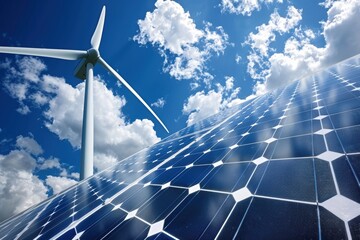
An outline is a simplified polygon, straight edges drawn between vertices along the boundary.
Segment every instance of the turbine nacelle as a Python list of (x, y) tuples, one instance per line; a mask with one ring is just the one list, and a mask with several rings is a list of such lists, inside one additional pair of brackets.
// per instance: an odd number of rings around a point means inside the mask
[(98, 49), (92, 48), (88, 50), (87, 49), (87, 53), (86, 57), (88, 60), (88, 62), (93, 63), (91, 64), (95, 65), (100, 56), (100, 53)]
[(86, 78), (86, 67), (88, 63), (92, 63), (90, 64), (95, 65), (100, 57), (100, 54), (98, 49), (92, 48), (86, 51), (86, 55), (84, 57), (77, 66), (74, 73), (75, 77), (80, 78), (78, 79), (85, 80)]

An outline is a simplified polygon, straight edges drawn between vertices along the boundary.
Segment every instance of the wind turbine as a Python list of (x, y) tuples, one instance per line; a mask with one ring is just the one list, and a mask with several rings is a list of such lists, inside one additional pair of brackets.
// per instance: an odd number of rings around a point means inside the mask
[(103, 6), (96, 28), (91, 39), (91, 47), (88, 51), (78, 50), (52, 49), (38, 48), (8, 47), (0, 47), (0, 53), (4, 53), (37, 56), (54, 58), (68, 60), (81, 60), (75, 71), (75, 76), (85, 81), (85, 92), (83, 118), (81, 153), (81, 165), (80, 180), (87, 178), (93, 174), (94, 133), (94, 124), (93, 101), (93, 68), (96, 63), (100, 63), (103, 67), (111, 73), (144, 105), (169, 134), (169, 131), (160, 119), (143, 99), (105, 60), (100, 56), (99, 49), (104, 25), (106, 8)]

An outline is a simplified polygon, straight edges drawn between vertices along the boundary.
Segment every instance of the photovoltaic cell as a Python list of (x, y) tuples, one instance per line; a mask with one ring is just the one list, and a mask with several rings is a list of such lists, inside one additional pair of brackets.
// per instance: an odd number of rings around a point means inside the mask
[(115, 166), (102, 171), (57, 195), (0, 224), (0, 239), (215, 239), (347, 239), (360, 239), (360, 144), (358, 140), (360, 133), (360, 56), (356, 56), (309, 77), (295, 81), (287, 86), (223, 111), (175, 133), (153, 146), (118, 162)]

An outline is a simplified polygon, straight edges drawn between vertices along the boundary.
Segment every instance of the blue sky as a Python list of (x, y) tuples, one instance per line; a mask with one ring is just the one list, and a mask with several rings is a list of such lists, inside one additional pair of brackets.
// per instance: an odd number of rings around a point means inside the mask
[[(100, 1), (90, 4), (86, 1), (73, 1), (51, 2), (36, 1), (26, 2), (16, 0), (4, 2), (0, 11), (0, 46), (40, 47), (87, 50), (102, 7), (106, 5), (106, 18), (100, 50), (102, 57), (125, 78), (140, 95), (147, 101), (169, 129), (173, 133), (195, 122), (245, 100), (259, 95), (356, 54), (360, 52), (360, 32), (353, 29), (360, 29), (360, 3), (356, 0), (321, 1), (279, 0), (259, 0), (248, 3), (232, 0), (167, 1), (163, 0), (152, 1), (136, 0), (130, 2), (116, 1)], [(81, 124), (84, 83), (72, 76), (77, 62), (45, 58), (33, 58), (0, 54), (0, 105), (2, 112), (0, 120), (0, 220), (19, 212), (78, 181), (80, 155)], [(168, 135), (141, 103), (100, 66), (95, 66), (95, 168), (100, 170), (131, 154), (155, 143)]]

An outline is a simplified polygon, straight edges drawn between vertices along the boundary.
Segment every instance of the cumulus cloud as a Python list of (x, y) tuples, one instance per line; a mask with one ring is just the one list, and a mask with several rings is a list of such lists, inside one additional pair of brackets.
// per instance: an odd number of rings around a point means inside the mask
[(19, 108), (16, 109), (17, 112), (23, 115), (25, 115), (31, 112), (30, 108), (26, 105), (22, 103), (21, 102)]
[(221, 7), (223, 12), (227, 12), (236, 14), (241, 15), (251, 16), (253, 12), (254, 11), (258, 11), (261, 9), (261, 5), (264, 4), (269, 4), (275, 2), (281, 3), (284, 1), (282, 0), (222, 0), (221, 3)]
[(240, 92), (240, 88), (234, 88), (234, 77), (228, 75), (226, 78), (225, 86), (220, 85), (222, 84), (217, 84), (217, 89), (208, 91), (209, 92), (201, 91), (197, 92), (189, 97), (186, 102), (183, 106), (183, 114), (188, 115), (187, 124), (189, 126), (205, 118), (217, 113), (221, 110), (235, 105), (240, 103), (244, 101), (244, 100), (238, 98), (238, 93)]
[(326, 8), (330, 8), (332, 5), (336, 0), (326, 0), (318, 5), (323, 6)]
[(16, 144), (17, 147), (26, 151), (27, 152), (36, 156), (43, 153), (43, 150), (41, 146), (32, 138), (28, 137), (24, 137), (20, 135), (20, 136), (17, 137)]
[(78, 179), (80, 178), (80, 174), (76, 172), (72, 172), (70, 175), (71, 178)]
[(225, 89), (230, 91), (231, 90), (233, 89), (234, 85), (234, 79), (235, 81), (234, 77), (230, 76), (226, 76)]
[[(29, 57), (24, 57), (16, 60), (17, 69), (11, 66), (11, 62), (8, 58), (2, 64), (1, 62), (0, 67), (8, 71), (3, 81), (4, 86), (11, 96), (19, 101), (20, 105), (17, 110), (20, 114), (25, 115), (31, 112), (29, 107), (23, 102), (28, 96), (29, 89), (32, 83), (35, 83), (39, 81), (39, 75), (47, 68), (41, 61), (37, 61), (35, 58)], [(19, 82), (14, 82), (12, 81), (14, 77), (20, 78), (25, 81)], [(39, 96), (34, 95), (33, 97), (39, 102), (45, 101), (41, 99), (40, 100)]]
[(190, 83), (190, 89), (193, 90), (194, 90), (200, 87), (200, 84), (197, 82), (194, 82)]
[[(356, 0), (340, 0), (336, 1), (330, 0), (324, 2), (322, 5), (327, 8), (327, 20), (322, 22), (323, 30), (321, 34), (325, 40), (325, 47), (317, 47), (311, 42), (317, 37), (311, 30), (299, 26), (293, 29), (293, 36), (286, 40), (283, 52), (275, 52), (268, 56), (264, 54), (262, 56), (260, 51), (252, 53), (248, 56), (249, 63), (248, 66), (248, 71), (253, 78), (261, 79), (255, 85), (254, 90), (259, 94), (283, 85), (289, 82), (300, 78), (305, 75), (310, 74), (322, 68), (338, 62), (354, 55), (360, 53), (360, 46), (358, 43), (360, 40), (360, 32), (352, 30), (360, 28), (360, 23), (357, 18), (360, 14), (360, 2)], [(266, 53), (266, 50), (261, 52)]]
[(78, 172), (69, 172), (68, 169), (70, 168), (67, 168), (60, 166), (60, 168), (58, 168), (60, 171), (60, 176), (63, 177), (76, 180), (79, 180), (80, 176), (80, 173)]
[(30, 57), (25, 57), (18, 60), (18, 65), (20, 72), (19, 71), (20, 75), (21, 76), (26, 80), (34, 82), (38, 82), (40, 80), (39, 77), (40, 73), (47, 69), (44, 63), (40, 61), (38, 61), (34, 58)]
[(152, 106), (159, 108), (163, 108), (166, 102), (164, 98), (159, 98), (156, 102), (152, 103), (151, 102), (151, 106)]
[[(4, 220), (27, 209), (36, 204), (48, 198), (51, 193), (57, 193), (77, 183), (73, 178), (78, 179), (78, 173), (68, 173), (67, 169), (60, 163), (59, 159), (52, 157), (46, 159), (42, 156), (43, 150), (39, 143), (32, 136), (26, 137), (21, 135), (16, 137), (16, 142), (13, 149), (4, 155), (0, 155), (0, 221)], [(37, 175), (41, 172), (47, 169), (57, 169), (63, 177), (47, 176), (45, 182)], [(0, 142), (6, 141), (9, 142), (10, 140), (5, 139)]]
[[(47, 169), (57, 170), (57, 171), (61, 177), (78, 180), (79, 178), (79, 173), (75, 172), (70, 172), (70, 170), (72, 167), (66, 164), (62, 164), (59, 159), (54, 157), (46, 158), (42, 157), (38, 157), (37, 160), (36, 172), (38, 173), (40, 171), (49, 170)], [(48, 183), (47, 185), (51, 187)]]
[(276, 41), (276, 33), (281, 34), (289, 32), (293, 28), (298, 25), (302, 18), (301, 14), (302, 10), (297, 9), (291, 5), (287, 10), (287, 14), (285, 17), (281, 17), (276, 9), (270, 16), (270, 20), (267, 24), (263, 24), (257, 27), (256, 26), (257, 33), (251, 32), (247, 38), (244, 44), (248, 44), (254, 51), (259, 53), (262, 56), (268, 56), (269, 47), (270, 43)]
[(238, 64), (240, 64), (240, 63), (242, 59), (242, 57), (240, 55), (236, 54), (235, 58), (235, 62)]
[(325, 50), (321, 58), (322, 62), (322, 65), (328, 65), (340, 61), (360, 52), (360, 45), (358, 44), (360, 40), (360, 32), (353, 29), (360, 29), (360, 22), (358, 18), (360, 14), (360, 2), (356, 0), (341, 0), (332, 2), (331, 6), (327, 12), (328, 17), (327, 21), (322, 24), (324, 29), (323, 34), (325, 38), (326, 43)]
[(59, 159), (55, 158), (46, 159), (40, 158), (38, 161), (39, 163), (37, 167), (41, 170), (52, 169), (58, 169), (62, 170), (62, 168)]
[(163, 70), (168, 73), (173, 77), (179, 80), (184, 79), (193, 79), (208, 78), (205, 63), (213, 54), (218, 55), (223, 53), (228, 44), (228, 36), (221, 26), (214, 28), (211, 23), (205, 23), (205, 29), (198, 29), (190, 16), (189, 12), (185, 12), (182, 6), (175, 1), (165, 0), (158, 0), (155, 4), (155, 8), (153, 12), (147, 12), (145, 18), (138, 21), (139, 29), (139, 33), (132, 39), (143, 45), (149, 43), (157, 47), (160, 53), (165, 58)]
[[(160, 140), (153, 129), (154, 125), (152, 121), (146, 119), (140, 120), (138, 119), (131, 123), (126, 122), (126, 119), (121, 110), (126, 103), (125, 98), (114, 95), (112, 91), (108, 89), (101, 79), (95, 77), (94, 86), (94, 117), (94, 128), (95, 168), (102, 169), (110, 166), (119, 160), (155, 143)], [(60, 79), (50, 76), (44, 76), (44, 89), (55, 94), (49, 103), (49, 109), (44, 113), (47, 119), (46, 124), (49, 130), (57, 134), (60, 139), (65, 139), (69, 141), (73, 147), (80, 148), (81, 142), (82, 114), (83, 110), (84, 88), (84, 83), (78, 84), (75, 88), (66, 83), (64, 79)], [(114, 161), (104, 161), (110, 164), (104, 165), (101, 159), (104, 156)]]
[[(103, 80), (95, 76), (94, 83), (94, 128), (95, 167), (98, 169), (103, 169), (113, 164), (118, 160), (122, 159), (148, 146), (152, 145), (160, 140), (156, 135), (153, 122), (147, 119), (138, 119), (133, 122), (128, 122), (122, 111), (122, 107), (126, 104), (125, 98), (117, 95), (107, 88)], [(41, 104), (43, 112), (44, 125), (52, 132), (56, 134), (60, 139), (69, 141), (72, 146), (76, 149), (80, 148), (81, 144), (82, 117), (85, 87), (85, 82), (80, 83), (74, 87), (67, 83), (64, 78), (43, 74), (39, 70), (38, 82), (35, 84), (19, 76), (21, 74), (14, 74), (12, 79), (7, 80), (20, 84), (25, 82), (29, 85), (23, 100), (15, 97), (21, 105), (37, 106)], [(27, 70), (19, 67), (19, 62), (16, 62), (15, 66), (10, 67), (12, 72), (23, 72)], [(41, 66), (44, 64), (37, 58), (32, 58), (31, 61), (35, 66)], [(113, 161), (102, 161), (102, 158), (111, 159)], [(36, 94), (42, 97), (32, 97)], [(43, 98), (47, 101), (38, 100)]]
[(189, 115), (187, 121), (187, 125), (189, 126), (207, 117), (219, 112), (222, 101), (222, 93), (212, 90), (207, 93), (203, 91), (197, 92), (196, 94), (192, 95), (188, 98), (187, 103), (183, 107), (183, 113)]
[(47, 176), (46, 181), (45, 179), (46, 184), (50, 186), (52, 189), (54, 194), (56, 194), (76, 184), (77, 182), (77, 181), (65, 177)]
[(302, 18), (301, 14), (302, 10), (297, 9), (293, 6), (289, 6), (285, 17), (280, 16), (276, 9), (270, 16), (270, 20), (265, 24), (256, 27), (257, 33), (251, 32), (244, 43), (245, 45), (249, 45), (251, 48), (251, 54), (249, 54), (247, 58), (249, 62), (247, 68), (249, 73), (252, 78), (257, 79), (262, 79), (268, 73), (267, 69), (268, 65), (264, 59), (267, 59), (269, 56), (269, 50), (273, 51), (276, 49), (270, 49), (270, 44), (276, 40), (276, 35), (278, 34), (283, 35), (281, 34), (287, 33), (298, 25)]
[(301, 77), (305, 75), (315, 71), (322, 66), (321, 61), (321, 56), (325, 50), (316, 47), (309, 42), (313, 38), (309, 36), (299, 38), (294, 36), (286, 41), (283, 53), (276, 53), (271, 56), (268, 61), (270, 65), (269, 70), (266, 76), (266, 82), (265, 86), (267, 90), (276, 88)]
[(11, 83), (7, 81), (5, 84), (5, 86), (8, 91), (12, 97), (17, 99), (20, 101), (22, 101), (26, 99), (27, 89), (28, 88), (28, 84), (24, 83)]
[[(37, 164), (33, 154), (39, 153), (41, 147), (34, 139), (26, 137), (25, 144), (18, 139), (25, 139), (20, 135), (17, 139), (17, 149), (11, 151), (5, 155), (0, 155), (0, 221), (1, 221), (15, 214), (19, 213), (32, 206), (44, 200), (48, 197), (47, 192), (48, 190), (41, 180), (37, 176), (33, 174)], [(40, 147), (38, 149), (33, 147), (36, 145)]]
[(46, 104), (49, 100), (43, 93), (39, 92), (35, 92), (34, 94), (30, 95), (30, 97), (37, 105), (42, 106)]
[(138, 23), (140, 29), (140, 33), (135, 38), (139, 43), (144, 44), (148, 42), (154, 43), (175, 54), (182, 54), (188, 46), (197, 42), (203, 36), (203, 32), (197, 28), (194, 22), (190, 17), (189, 12), (185, 12), (181, 5), (174, 1), (158, 0), (155, 4), (156, 9), (152, 12), (147, 12), (144, 20), (139, 20)]

